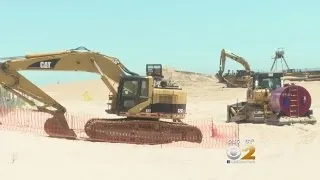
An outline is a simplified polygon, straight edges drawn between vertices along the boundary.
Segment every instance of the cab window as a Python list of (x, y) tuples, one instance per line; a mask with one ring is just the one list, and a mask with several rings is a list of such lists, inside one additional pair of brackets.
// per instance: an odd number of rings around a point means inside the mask
[(148, 85), (146, 80), (142, 80), (141, 83), (141, 91), (140, 96), (144, 97), (148, 97)]
[(136, 80), (127, 80), (129, 81), (125, 81), (123, 85), (122, 96), (136, 97), (135, 96), (137, 95), (138, 89), (138, 81)]
[(281, 87), (281, 80), (277, 78), (266, 78), (265, 80), (264, 78), (260, 84), (261, 89), (262, 88), (273, 89)]

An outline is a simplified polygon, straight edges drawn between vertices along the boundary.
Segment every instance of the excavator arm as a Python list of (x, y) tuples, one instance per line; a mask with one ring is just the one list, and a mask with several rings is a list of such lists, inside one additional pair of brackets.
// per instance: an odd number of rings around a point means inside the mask
[(250, 72), (251, 69), (249, 64), (248, 63), (244, 58), (239, 56), (232, 53), (229, 53), (224, 50), (226, 49), (222, 49), (220, 57), (220, 62), (219, 73), (222, 77), (222, 75), (225, 69), (225, 65), (226, 59), (227, 57), (239, 63), (244, 67), (246, 71)]
[[(82, 47), (62, 52), (42, 54), (31, 54), (21, 57), (9, 58), (4, 62), (0, 64), (0, 84), (7, 90), (18, 96), (32, 106), (36, 106), (40, 112), (41, 111), (53, 114), (57, 112), (65, 113), (66, 108), (64, 107), (51, 97), (34, 84), (19, 73), (18, 71), (24, 70), (43, 71), (80, 71), (100, 74), (103, 81), (109, 89), (112, 94), (111, 99), (112, 100), (111, 109), (115, 109), (115, 99), (117, 95), (117, 90), (114, 84), (119, 82), (121, 77), (127, 74), (134, 75), (139, 75), (130, 71), (116, 58), (108, 56), (95, 52), (90, 51), (85, 48), (86, 51), (80, 51)], [(41, 107), (34, 101), (35, 100), (43, 104)]]
[[(117, 88), (113, 85), (120, 82), (121, 77), (128, 74), (133, 76), (137, 76), (139, 75), (130, 71), (116, 58), (104, 55), (97, 52), (93, 52), (83, 47), (77, 48), (66, 51), (53, 53), (39, 54), (31, 54), (21, 57), (1, 58), (5, 61), (0, 63), (0, 83), (2, 87), (21, 98), (29, 104), (36, 107), (39, 111), (51, 114), (53, 117), (48, 119), (44, 125), (45, 132), (50, 136), (68, 138), (75, 138), (76, 134), (70, 129), (65, 117), (66, 108), (59, 103), (18, 72), (22, 70), (45, 71), (80, 71), (100, 74), (102, 80), (110, 90), (111, 94), (110, 98), (111, 102), (111, 112), (115, 112), (116, 108), (117, 92)], [(42, 102), (42, 106), (38, 104)], [(86, 51), (80, 51), (84, 49)]]

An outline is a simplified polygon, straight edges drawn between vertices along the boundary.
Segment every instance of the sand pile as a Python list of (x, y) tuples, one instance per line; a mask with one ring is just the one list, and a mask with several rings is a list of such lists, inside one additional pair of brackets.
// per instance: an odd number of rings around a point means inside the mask
[(229, 92), (232, 93), (235, 101), (239, 100), (240, 101), (245, 99), (244, 94), (245, 96), (246, 89), (242, 88), (237, 88), (237, 90), (224, 88), (225, 86), (223, 83), (218, 83), (218, 79), (213, 75), (204, 74), (191, 72), (178, 70), (174, 68), (170, 68), (166, 67), (163, 71), (165, 78), (173, 80), (175, 82), (188, 92), (188, 99), (194, 101), (198, 101), (201, 103), (207, 103), (206, 99), (210, 102), (214, 101), (226, 104), (226, 100), (230, 98), (229, 96)]
[(174, 81), (181, 85), (181, 86), (185, 87), (197, 85), (197, 83), (205, 83), (217, 85), (217, 80), (214, 76), (205, 74), (191, 72), (178, 70), (174, 68), (171, 68), (167, 67), (163, 69), (163, 74), (166, 79), (169, 79)]

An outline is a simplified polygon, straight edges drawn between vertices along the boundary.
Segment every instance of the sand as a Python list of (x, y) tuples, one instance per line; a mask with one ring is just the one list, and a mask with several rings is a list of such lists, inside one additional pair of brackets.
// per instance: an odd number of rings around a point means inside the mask
[[(222, 145), (225, 140), (213, 141), (210, 137), (210, 125), (212, 121), (220, 128), (222, 134), (234, 133), (236, 125), (231, 124), (223, 125), (226, 118), (226, 105), (245, 99), (245, 89), (226, 89), (213, 77), (203, 75), (179, 73), (170, 69), (165, 71), (165, 77), (171, 77), (188, 92), (188, 104), (187, 108), (188, 114), (186, 121), (192, 124), (200, 124), (205, 136), (203, 144), (190, 148), (182, 144), (174, 144), (170, 146), (142, 146), (121, 144), (97, 143), (49, 138), (28, 132), (10, 131), (4, 128), (0, 132), (0, 171), (1, 179), (68, 179), (127, 179), (202, 179), (206, 180), (239, 179), (295, 179), (299, 180), (307, 178), (317, 179), (317, 170), (320, 170), (316, 163), (320, 160), (315, 154), (320, 148), (320, 124), (312, 125), (299, 125), (279, 127), (263, 125), (243, 124), (239, 126), (240, 140), (253, 139), (256, 150), (256, 160), (254, 164), (227, 164), (226, 147)], [(93, 116), (106, 117), (105, 109), (109, 91), (100, 80), (52, 85), (42, 88), (66, 107), (70, 113), (90, 114)], [(319, 98), (320, 82), (300, 82), (300, 84), (309, 90), (313, 98), (312, 108), (317, 119), (320, 118), (320, 107)], [(83, 94), (87, 92), (92, 101), (85, 101)], [(28, 123), (24, 120), (19, 120), (21, 125)]]

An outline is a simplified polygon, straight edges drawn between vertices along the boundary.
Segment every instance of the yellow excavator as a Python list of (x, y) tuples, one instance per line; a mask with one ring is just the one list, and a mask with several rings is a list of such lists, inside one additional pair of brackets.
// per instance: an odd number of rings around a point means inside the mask
[[(236, 88), (240, 87), (241, 88), (245, 88), (249, 87), (248, 83), (250, 83), (251, 76), (249, 75), (253, 73), (252, 70), (251, 72), (250, 66), (246, 60), (244, 58), (237, 55), (233, 53), (229, 53), (224, 49), (221, 50), (220, 60), (220, 64), (218, 73), (216, 73), (216, 77), (219, 81), (220, 83), (224, 83), (226, 84), (228, 88)], [(245, 70), (239, 70), (238, 69), (236, 73), (231, 73), (229, 72), (224, 74), (225, 67), (225, 63), (227, 58), (229, 58), (239, 63), (243, 66)]]
[[(162, 68), (161, 64), (147, 64), (146, 69), (146, 76), (141, 76), (127, 69), (117, 58), (91, 51), (84, 47), (53, 53), (35, 54), (31, 54), (20, 57), (5, 58), (0, 64), (0, 83), (2, 87), (15, 95), (19, 97), (30, 105), (36, 107), (38, 111), (48, 113), (53, 116), (44, 123), (44, 130), (50, 137), (54, 137), (75, 139), (77, 136), (74, 131), (70, 129), (65, 117), (66, 108), (59, 103), (30, 81), (19, 73), (20, 70), (46, 71), (79, 71), (95, 73), (101, 75), (101, 79), (110, 91), (107, 113), (114, 114), (123, 117), (115, 119), (97, 118), (89, 119), (85, 125), (84, 129), (88, 137), (96, 141), (141, 144), (162, 144), (180, 141), (186, 141), (190, 142), (201, 143), (202, 139), (202, 134), (199, 128), (182, 122), (181, 119), (185, 119), (186, 110), (187, 93), (178, 86), (171, 83), (165, 80), (162, 74)], [(170, 119), (174, 121), (165, 121), (159, 119)]]

